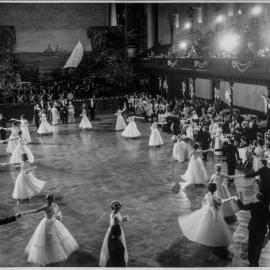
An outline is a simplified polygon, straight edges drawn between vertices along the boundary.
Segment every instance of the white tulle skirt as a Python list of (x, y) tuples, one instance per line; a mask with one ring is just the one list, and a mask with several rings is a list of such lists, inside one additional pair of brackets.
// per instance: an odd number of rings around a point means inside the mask
[(125, 129), (121, 134), (123, 137), (129, 138), (133, 138), (140, 137), (141, 135), (141, 134), (138, 129), (136, 124), (133, 120), (133, 122), (130, 122)]
[(188, 158), (187, 148), (185, 144), (186, 143), (175, 143), (173, 149), (173, 159), (176, 160), (180, 162), (183, 162), (189, 159)]
[(92, 129), (92, 125), (86, 115), (85, 114), (82, 118), (80, 123), (79, 126), (81, 129)]
[(21, 126), (20, 128), (22, 132), (22, 134), (26, 142), (26, 143), (30, 143), (32, 141), (31, 138), (28, 127), (26, 126)]
[[(106, 265), (109, 259), (108, 241), (109, 235), (110, 235), (111, 227), (109, 227), (107, 231), (104, 239), (103, 242), (100, 255), (99, 266), (102, 267), (106, 267)], [(121, 241), (125, 249), (124, 258), (127, 267), (128, 261), (128, 255), (127, 250), (125, 237), (124, 232), (122, 226), (121, 229)]]
[(31, 197), (32, 197), (40, 193), (43, 188), (44, 188), (45, 182), (40, 180), (35, 177), (30, 173), (20, 172), (16, 180), (14, 190), (12, 196), (15, 199), (25, 199)]
[(206, 170), (202, 161), (200, 157), (194, 158), (194, 156), (192, 156), (189, 162), (188, 167), (184, 175), (181, 176), (184, 181), (190, 184), (206, 184), (208, 180), (208, 176)]
[(158, 129), (152, 129), (149, 141), (149, 146), (158, 146), (163, 145), (163, 141), (159, 131)]
[(67, 259), (69, 255), (78, 249), (79, 247), (76, 241), (70, 233), (62, 223), (55, 218), (49, 219), (45, 217), (41, 221), (35, 231), (24, 252), (28, 255), (27, 261), (30, 262), (41, 265), (46, 265), (52, 263), (59, 262)]
[(122, 115), (118, 115), (117, 118), (117, 120), (115, 130), (117, 131), (124, 130), (126, 128), (126, 124)]
[[(238, 213), (239, 209), (236, 202), (233, 200), (230, 201), (225, 203), (220, 206), (220, 212), (223, 217), (227, 217), (234, 216), (237, 211)], [(215, 193), (218, 198), (223, 199), (227, 199), (231, 197), (232, 197), (227, 187), (222, 185), (217, 185), (217, 189), (216, 193)]]
[(18, 144), (12, 154), (10, 158), (10, 159), (9, 163), (12, 164), (21, 163), (22, 161), (22, 157), (21, 159), (22, 154), (26, 154), (30, 163), (33, 163), (34, 161), (34, 157), (29, 147), (25, 145)]
[(42, 122), (41, 120), (41, 123), (37, 131), (37, 133), (43, 135), (41, 134), (45, 135), (43, 134), (49, 134), (53, 133), (53, 128), (48, 122), (43, 120)]
[(183, 216), (179, 217), (178, 221), (179, 225), (182, 230), (184, 235), (190, 240), (201, 244), (206, 246), (215, 247), (225, 247), (229, 246), (232, 242), (232, 235), (226, 223), (225, 222), (223, 217), (218, 210), (208, 206), (207, 204), (200, 209), (195, 211), (190, 214)]
[[(13, 141), (8, 141), (8, 143), (7, 147), (6, 152), (12, 154), (16, 148), (16, 147), (18, 144), (17, 140), (11, 140)], [(13, 136), (12, 134), (9, 138), (9, 139), (13, 139), (17, 137)]]

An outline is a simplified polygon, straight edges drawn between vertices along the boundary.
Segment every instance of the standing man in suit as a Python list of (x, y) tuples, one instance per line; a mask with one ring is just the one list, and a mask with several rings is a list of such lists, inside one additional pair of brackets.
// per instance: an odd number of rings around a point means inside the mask
[(92, 99), (91, 97), (89, 106), (90, 116), (91, 120), (95, 120), (95, 115), (96, 107), (93, 97)]
[[(224, 149), (225, 153), (228, 173), (226, 174), (231, 175), (235, 175), (236, 164), (237, 159), (238, 159), (239, 161), (240, 159), (238, 149), (236, 145), (234, 144), (234, 140), (231, 138), (230, 137), (227, 147)], [(233, 178), (231, 178), (230, 181), (231, 183), (233, 180)], [(236, 160), (236, 156), (237, 158)]]
[[(0, 127), (5, 128), (7, 128), (6, 121), (6, 119), (4, 118), (2, 113), (0, 113)], [(0, 136), (1, 140), (6, 140), (6, 130), (2, 129), (0, 131)]]
[(249, 232), (248, 245), (248, 258), (250, 267), (258, 267), (262, 248), (265, 240), (265, 236), (267, 232), (267, 226), (269, 229), (270, 221), (269, 206), (262, 194), (257, 194), (257, 200), (255, 203), (251, 203), (244, 205), (241, 200), (237, 199), (237, 203), (240, 209), (243, 210), (250, 211), (251, 216), (248, 227)]
[[(209, 132), (208, 131), (206, 126), (203, 126), (199, 133), (198, 134), (197, 139), (200, 143), (201, 144), (201, 148), (202, 150), (206, 150), (210, 148), (211, 141), (211, 137)], [(208, 152), (203, 152), (203, 161), (207, 161), (207, 156)]]
[(36, 128), (38, 129), (40, 124), (40, 114), (41, 110), (39, 105), (37, 103), (34, 107), (34, 120)]
[(267, 167), (267, 160), (263, 159), (262, 161), (261, 159), (262, 165), (262, 167), (257, 171), (253, 173), (245, 175), (245, 178), (252, 178), (256, 176), (260, 176), (259, 185), (259, 191), (264, 197), (265, 201), (269, 204), (270, 200), (270, 168)]

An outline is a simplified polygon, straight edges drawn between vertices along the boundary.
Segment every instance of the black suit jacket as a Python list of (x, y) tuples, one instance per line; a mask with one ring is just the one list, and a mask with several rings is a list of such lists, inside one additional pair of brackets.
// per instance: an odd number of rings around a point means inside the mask
[(207, 131), (205, 131), (201, 130), (198, 135), (197, 139), (200, 143), (202, 147), (208, 147), (211, 141), (210, 133)]
[(249, 223), (248, 228), (250, 231), (254, 231), (260, 233), (260, 232), (266, 234), (267, 230), (267, 226), (270, 227), (270, 217), (269, 208), (268, 204), (261, 202), (250, 203), (245, 205), (240, 200), (236, 200), (238, 205), (241, 210), (246, 210), (250, 211), (251, 217)]
[(10, 223), (16, 221), (16, 217), (14, 216), (6, 218), (3, 219), (0, 219), (0, 225), (2, 225)]
[(228, 144), (224, 150), (225, 152), (226, 157), (228, 162), (235, 162), (236, 160), (236, 155), (238, 159), (240, 159), (238, 150), (236, 146), (232, 144)]
[(268, 198), (266, 199), (270, 199), (270, 168), (269, 168), (266, 166), (259, 169), (259, 170), (253, 173), (246, 175), (245, 174), (245, 178), (252, 178), (256, 176), (260, 176), (260, 180), (259, 184), (260, 192)]
[(106, 266), (109, 267), (126, 267), (124, 257), (125, 249), (120, 239), (111, 238), (111, 236), (108, 240), (108, 246), (109, 254), (110, 256)]

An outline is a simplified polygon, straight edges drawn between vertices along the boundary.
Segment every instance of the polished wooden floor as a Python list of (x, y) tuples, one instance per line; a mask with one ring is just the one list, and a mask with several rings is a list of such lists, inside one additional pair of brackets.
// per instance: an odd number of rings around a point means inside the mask
[[(130, 259), (129, 266), (134, 267), (200, 267), (223, 266), (247, 266), (249, 262), (245, 258), (245, 242), (247, 235), (247, 223), (249, 219), (249, 213), (241, 211), (237, 215), (237, 220), (228, 220), (231, 229), (234, 233), (234, 243), (230, 248), (231, 256), (225, 256), (223, 249), (213, 249), (191, 242), (184, 237), (178, 225), (177, 218), (200, 207), (202, 199), (206, 191), (205, 187), (196, 188), (192, 186), (188, 187), (185, 192), (173, 193), (172, 189), (187, 167), (187, 163), (183, 164), (172, 162), (172, 150), (173, 144), (168, 134), (162, 133), (165, 144), (157, 149), (148, 149), (148, 143), (150, 128), (149, 123), (139, 122), (138, 127), (144, 136), (134, 140), (125, 139), (118, 133), (114, 131), (115, 119), (114, 115), (99, 115), (97, 120), (93, 122), (94, 130), (86, 132), (79, 131), (78, 124), (56, 126), (53, 136), (38, 136), (33, 132), (33, 142), (30, 146), (37, 160), (37, 168), (33, 174), (39, 178), (46, 181), (46, 187), (42, 195), (34, 198), (29, 202), (18, 206), (11, 196), (15, 180), (18, 174), (15, 168), (0, 168), (1, 189), (0, 193), (1, 215), (40, 207), (44, 202), (44, 194), (51, 192), (55, 194), (63, 215), (63, 222), (77, 240), (81, 248), (67, 260), (54, 266), (98, 266), (98, 260), (102, 242), (108, 226), (111, 201), (117, 199), (123, 203), (122, 213), (130, 215), (131, 219), (124, 227)], [(43, 213), (25, 216), (10, 225), (0, 226), (0, 266), (4, 267), (13, 266), (34, 266), (26, 261), (24, 250), (31, 236), (43, 215)], [(256, 185), (252, 182), (248, 185), (244, 185), (239, 181), (229, 189), (236, 195), (236, 190), (243, 192), (245, 202), (252, 201), (256, 193)], [(270, 266), (270, 243), (262, 252), (261, 266)], [(211, 156), (206, 164), (207, 171), (211, 174), (215, 163), (220, 161)], [(7, 162), (7, 157), (5, 151), (6, 145), (1, 145), (0, 162)], [(223, 162), (225, 172), (227, 167)]]

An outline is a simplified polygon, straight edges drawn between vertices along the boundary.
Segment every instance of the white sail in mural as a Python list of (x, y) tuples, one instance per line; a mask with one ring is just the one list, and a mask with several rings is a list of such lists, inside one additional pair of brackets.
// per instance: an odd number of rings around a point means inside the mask
[(77, 68), (80, 63), (82, 59), (83, 55), (83, 47), (80, 41), (78, 41), (77, 45), (75, 47), (72, 52), (63, 69), (68, 68)]

